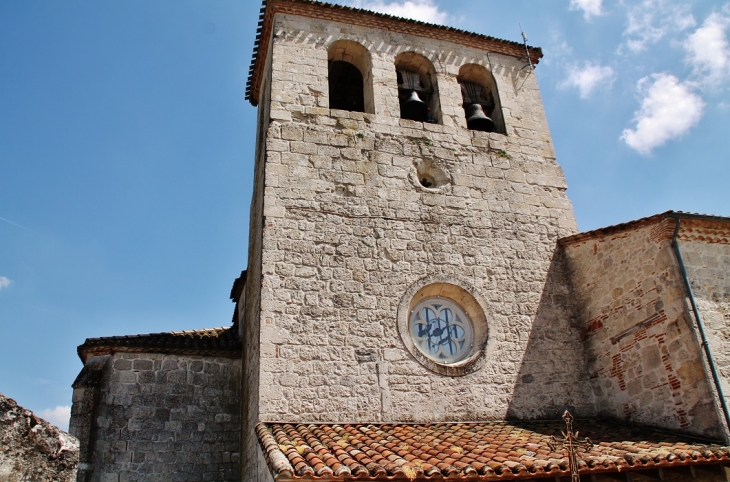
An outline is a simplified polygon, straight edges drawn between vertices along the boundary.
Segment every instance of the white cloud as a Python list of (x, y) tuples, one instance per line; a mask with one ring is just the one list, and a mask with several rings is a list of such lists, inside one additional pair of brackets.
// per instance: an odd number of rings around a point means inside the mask
[(408, 18), (434, 24), (445, 24), (449, 15), (440, 9), (434, 2), (434, 0), (416, 0), (396, 1), (368, 0), (351, 0), (344, 2), (353, 7), (365, 9), (400, 17)]
[(628, 6), (628, 15), (627, 26), (624, 32), (625, 36), (629, 37), (625, 46), (634, 53), (643, 51), (649, 44), (657, 42), (668, 34), (682, 31), (697, 25), (688, 4), (676, 3), (672, 0), (642, 0), (634, 5)]
[(12, 284), (12, 282), (9, 278), (2, 276), (0, 276), (0, 290), (4, 289), (8, 287)]
[(700, 84), (715, 86), (722, 84), (730, 75), (730, 46), (725, 32), (730, 26), (730, 17), (716, 12), (709, 16), (699, 28), (687, 38), (683, 45), (687, 54), (686, 61), (692, 66), (695, 79)]
[(589, 21), (592, 16), (598, 16), (603, 13), (602, 8), (602, 0), (571, 0), (570, 5), (570, 10), (582, 10), (585, 19)]
[(602, 66), (589, 62), (582, 64), (573, 64), (568, 67), (568, 76), (561, 85), (562, 88), (567, 88), (574, 87), (578, 89), (581, 97), (585, 99), (590, 97), (593, 92), (600, 86), (609, 90), (615, 78), (615, 71), (609, 66)]
[(690, 85), (681, 82), (673, 75), (662, 73), (642, 78), (638, 83), (637, 89), (643, 97), (640, 109), (634, 114), (635, 129), (625, 129), (621, 137), (628, 145), (643, 155), (649, 155), (653, 149), (662, 145), (671, 139), (680, 137), (688, 131), (700, 121), (705, 104), (701, 97), (692, 91)]
[(58, 406), (53, 409), (46, 409), (38, 414), (40, 417), (53, 424), (65, 431), (68, 431), (69, 424), (71, 413), (71, 406)]

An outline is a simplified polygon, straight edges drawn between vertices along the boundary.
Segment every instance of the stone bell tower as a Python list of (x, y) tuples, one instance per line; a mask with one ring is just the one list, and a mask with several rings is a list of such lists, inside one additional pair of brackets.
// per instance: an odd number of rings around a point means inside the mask
[(581, 415), (590, 415), (593, 405), (586, 387), (578, 330), (571, 329), (572, 309), (556, 239), (577, 232), (562, 170), (557, 163), (535, 75), (525, 54), (535, 66), (542, 55), (540, 49), (449, 28), (306, 0), (268, 0), (263, 8), (246, 98), (259, 109), (247, 280), (238, 303), (243, 349), (243, 445), (241, 449), (244, 480), (269, 480), (255, 429), (260, 422), (438, 422), (558, 417), (567, 404)]

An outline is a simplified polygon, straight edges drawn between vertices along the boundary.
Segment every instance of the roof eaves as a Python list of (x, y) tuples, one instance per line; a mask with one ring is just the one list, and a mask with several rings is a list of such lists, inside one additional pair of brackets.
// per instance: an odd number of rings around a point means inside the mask
[(667, 213), (670, 217), (696, 220), (705, 221), (724, 223), (730, 223), (730, 217), (719, 216), (699, 213), (692, 213), (680, 211), (670, 211)]
[(120, 352), (135, 353), (169, 353), (199, 355), (220, 355), (225, 356), (238, 354), (241, 350), (241, 344), (237, 336), (237, 328), (233, 327), (216, 328), (173, 332), (132, 335), (92, 338), (86, 339), (84, 343), (77, 347), (77, 354), (84, 364), (89, 356), (95, 356), (106, 355)]
[(671, 216), (675, 211), (667, 211), (667, 212), (627, 222), (609, 226), (561, 238), (557, 241), (561, 246), (565, 246), (601, 237), (639, 228), (648, 225), (657, 223)]
[(686, 219), (716, 223), (730, 223), (730, 217), (727, 217), (670, 210), (663, 213), (627, 222), (609, 226), (561, 238), (557, 242), (562, 246), (566, 246), (594, 239), (640, 228), (651, 224), (655, 224), (667, 219)]

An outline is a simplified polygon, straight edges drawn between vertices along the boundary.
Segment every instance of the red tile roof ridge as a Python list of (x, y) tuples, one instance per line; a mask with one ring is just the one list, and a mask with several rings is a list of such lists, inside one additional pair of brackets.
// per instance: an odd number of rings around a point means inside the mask
[(209, 328), (189, 330), (162, 332), (145, 333), (141, 334), (123, 335), (90, 338), (86, 338), (86, 342), (91, 342), (105, 340), (130, 339), (155, 336), (168, 336), (172, 335), (176, 336), (181, 335), (201, 335), (211, 333), (221, 333), (231, 328), (229, 327), (215, 327), (213, 328)]
[(228, 329), (231, 327), (216, 327), (212, 328), (197, 329), (189, 330), (185, 330), (168, 332), (171, 334), (176, 334), (174, 335), (183, 334), (200, 334), (217, 333)]

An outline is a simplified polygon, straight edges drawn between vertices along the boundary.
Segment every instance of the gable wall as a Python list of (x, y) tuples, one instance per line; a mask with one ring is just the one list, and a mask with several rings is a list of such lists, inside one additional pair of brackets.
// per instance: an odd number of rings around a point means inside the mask
[[(260, 419), (270, 421), (421, 421), (494, 419), (559, 416), (565, 406), (575, 406), (584, 415), (592, 414), (592, 400), (584, 385), (582, 350), (575, 330), (571, 329), (572, 308), (556, 240), (576, 230), (563, 174), (555, 159), (534, 74), (519, 60), (438, 41), (310, 19), (277, 15), (273, 41), (271, 120), (267, 134), (261, 297)], [(425, 280), (438, 278), (467, 288), (485, 303), (489, 334), (484, 366), (468, 376), (452, 377), (432, 372), (416, 361), (405, 348), (397, 328), (397, 310), (406, 292)], [(327, 45), (339, 39), (355, 40), (372, 53), (375, 115), (328, 110)], [(423, 124), (399, 119), (394, 58), (408, 48), (431, 58), (437, 71), (444, 125)], [(509, 136), (466, 131), (456, 74), (464, 63), (488, 64), (491, 59)], [(415, 166), (427, 161), (447, 173), (451, 183), (440, 189), (425, 189), (417, 183)]]
[(682, 219), (679, 240), (681, 250), (691, 287), (701, 315), (712, 354), (719, 372), (723, 392), (726, 398), (730, 397), (730, 223), (711, 223), (699, 220)]
[(717, 413), (696, 334), (685, 300), (685, 291), (670, 240), (675, 221), (668, 219), (636, 228), (568, 244), (565, 249), (569, 263), (574, 291), (579, 300), (581, 332), (586, 347), (588, 366), (599, 415), (671, 429), (678, 429), (706, 436), (721, 437)]

